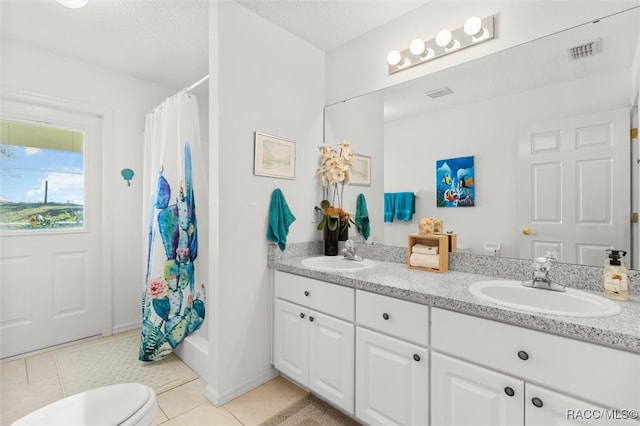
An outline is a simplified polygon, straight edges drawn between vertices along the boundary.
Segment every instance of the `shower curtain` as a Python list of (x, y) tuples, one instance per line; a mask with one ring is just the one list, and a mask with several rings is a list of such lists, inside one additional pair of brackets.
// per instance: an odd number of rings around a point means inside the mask
[(140, 361), (152, 361), (164, 358), (188, 336), (200, 327), (205, 317), (205, 286), (198, 274), (198, 233), (195, 196), (200, 193), (205, 194), (205, 175), (200, 146), (199, 118), (196, 96), (184, 91), (169, 98), (145, 116), (144, 177), (144, 188), (143, 215), (145, 223), (144, 243), (146, 266), (144, 282), (142, 310), (143, 318), (139, 356)]

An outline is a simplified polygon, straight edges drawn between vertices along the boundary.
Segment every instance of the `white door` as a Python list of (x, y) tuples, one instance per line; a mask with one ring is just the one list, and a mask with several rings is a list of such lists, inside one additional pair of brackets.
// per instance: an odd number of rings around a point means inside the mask
[[(569, 396), (527, 383), (526, 385), (525, 426), (590, 426), (619, 425), (623, 426), (640, 425), (640, 421), (632, 419), (628, 414), (630, 409), (624, 410), (620, 409), (616, 410), (603, 408), (587, 402)], [(629, 407), (633, 410), (637, 410), (637, 407)]]
[(306, 386), (308, 379), (308, 360), (309, 356), (308, 352), (309, 326), (308, 318), (309, 314), (307, 309), (280, 299), (276, 299), (275, 303), (274, 322), (274, 367), (287, 376), (301, 384)]
[(356, 416), (367, 424), (374, 425), (428, 425), (428, 349), (358, 327), (356, 331)]
[(520, 254), (520, 258), (534, 258), (554, 249), (559, 255), (559, 260), (563, 262), (601, 266), (606, 256), (606, 249), (613, 248), (629, 251), (631, 229), (629, 188), (630, 180), (630, 112), (626, 108), (531, 125), (521, 130), (519, 140), (519, 167)]
[(508, 426), (521, 424), (524, 413), (524, 381), (471, 364), (437, 353), (431, 353), (431, 426)]
[[(83, 174), (84, 182), (83, 225), (72, 229), (31, 229), (23, 231), (3, 231), (0, 235), (0, 297), (1, 301), (0, 322), (1, 358), (8, 357), (92, 336), (101, 334), (104, 326), (104, 282), (102, 266), (102, 120), (99, 116), (72, 112), (3, 99), (1, 116), (3, 120), (36, 124), (40, 126), (79, 131), (83, 133)], [(47, 184), (47, 190), (52, 196), (57, 187), (50, 189)], [(31, 155), (38, 155), (37, 150), (30, 150)]]
[(308, 319), (310, 324), (309, 333), (309, 387), (323, 397), (350, 413), (354, 414), (354, 364), (355, 326), (351, 323), (316, 312), (311, 312)]

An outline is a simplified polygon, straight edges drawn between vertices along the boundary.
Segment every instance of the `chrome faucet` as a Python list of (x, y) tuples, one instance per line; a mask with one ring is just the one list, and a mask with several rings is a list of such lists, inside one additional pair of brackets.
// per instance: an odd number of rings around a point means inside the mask
[(557, 255), (548, 252), (546, 257), (538, 257), (534, 260), (533, 265), (534, 268), (532, 280), (522, 282), (523, 286), (541, 289), (564, 292), (566, 289), (564, 285), (553, 283), (549, 275), (551, 266), (553, 260), (557, 260)]
[(360, 256), (356, 254), (356, 249), (354, 241), (350, 239), (349, 239), (345, 242), (345, 246), (342, 251), (343, 254), (345, 259), (349, 260), (358, 261), (363, 261), (364, 259)]

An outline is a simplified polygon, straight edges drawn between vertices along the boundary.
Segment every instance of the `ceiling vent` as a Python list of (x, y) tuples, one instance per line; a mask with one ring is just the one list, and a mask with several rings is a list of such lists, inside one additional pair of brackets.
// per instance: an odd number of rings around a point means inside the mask
[(602, 39), (598, 39), (591, 41), (566, 49), (570, 60), (580, 59), (585, 57), (592, 56), (602, 51)]
[(444, 87), (442, 88), (437, 89), (424, 93), (428, 96), (433, 99), (451, 94), (454, 92), (448, 87)]

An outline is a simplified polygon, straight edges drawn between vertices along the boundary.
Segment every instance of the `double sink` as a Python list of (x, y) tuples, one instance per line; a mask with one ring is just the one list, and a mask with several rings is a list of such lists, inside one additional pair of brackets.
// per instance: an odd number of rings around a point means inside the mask
[[(470, 285), (469, 289), (472, 294), (480, 299), (510, 308), (526, 311), (561, 316), (584, 317), (603, 317), (616, 315), (622, 310), (619, 304), (601, 296), (587, 292), (568, 288), (563, 292), (538, 289), (522, 286), (522, 281), (514, 280), (488, 280), (476, 282)], [(315, 270), (330, 272), (356, 272), (374, 267), (377, 263), (369, 259), (358, 261), (348, 260), (341, 256), (319, 256), (302, 259), (302, 265)]]

